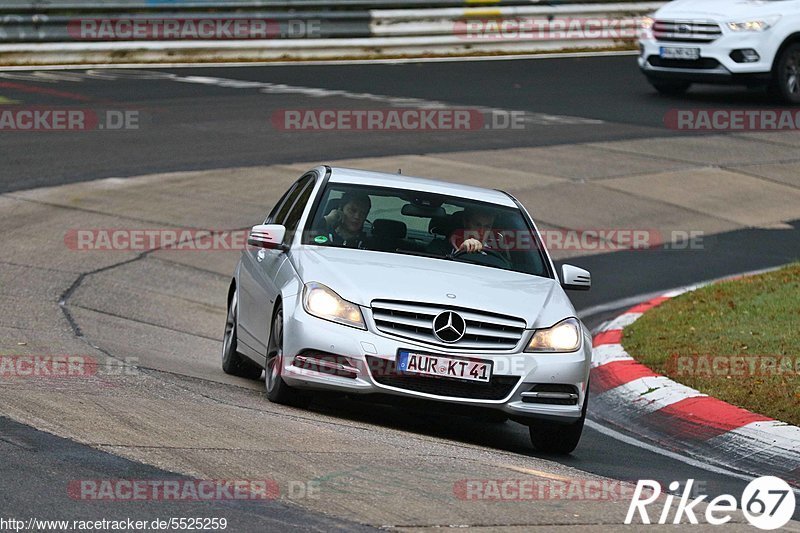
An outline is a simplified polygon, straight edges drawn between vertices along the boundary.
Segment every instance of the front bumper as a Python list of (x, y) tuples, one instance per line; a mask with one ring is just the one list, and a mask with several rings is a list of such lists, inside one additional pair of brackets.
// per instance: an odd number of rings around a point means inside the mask
[[(763, 33), (757, 34), (734, 35), (727, 33), (712, 43), (696, 43), (659, 41), (652, 38), (641, 39), (638, 63), (642, 72), (650, 79), (738, 85), (749, 85), (765, 83), (771, 79), (772, 61), (776, 51)], [(700, 52), (700, 60), (677, 60), (661, 59), (660, 52), (662, 47), (698, 48)], [(745, 49), (755, 50), (759, 55), (759, 62), (739, 63), (730, 57), (732, 52)]]
[[(497, 410), (517, 420), (535, 418), (566, 422), (577, 420), (586, 397), (591, 358), (591, 341), (585, 334), (582, 347), (578, 351), (567, 354), (527, 354), (521, 352), (533, 332), (527, 331), (515, 350), (500, 352), (461, 352), (378, 333), (368, 309), (363, 309), (368, 331), (329, 322), (307, 314), (300, 304), (289, 313), (285, 313), (283, 379), (289, 385), (298, 388), (337, 391), (352, 394), (386, 394)], [(397, 354), (400, 349), (492, 361), (494, 383), (490, 384), (466, 382), (444, 378), (421, 377), (412, 385), (399, 379), (394, 367)], [(529, 394), (535, 386), (539, 390), (553, 390), (553, 385), (572, 388), (577, 396), (572, 404), (566, 401), (545, 403)], [(338, 373), (327, 372), (313, 365), (295, 364), (296, 355), (307, 359), (328, 354), (352, 370)]]

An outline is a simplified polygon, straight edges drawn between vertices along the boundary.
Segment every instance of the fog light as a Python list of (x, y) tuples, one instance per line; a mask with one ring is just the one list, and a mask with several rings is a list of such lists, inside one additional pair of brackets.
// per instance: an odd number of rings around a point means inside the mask
[(738, 63), (749, 63), (758, 62), (760, 58), (759, 54), (755, 50), (751, 49), (742, 49), (740, 50), (734, 50), (730, 55), (731, 59)]

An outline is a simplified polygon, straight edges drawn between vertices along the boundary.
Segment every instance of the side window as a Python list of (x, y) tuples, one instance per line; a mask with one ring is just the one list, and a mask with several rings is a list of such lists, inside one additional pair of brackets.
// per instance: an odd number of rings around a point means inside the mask
[(284, 195), (275, 206), (265, 222), (271, 224), (284, 224), (284, 220), (294, 204), (298, 196), (303, 190), (304, 187), (309, 181), (313, 183), (315, 175), (313, 172), (300, 178)]
[(265, 224), (276, 224), (280, 222), (277, 222), (286, 216), (286, 212), (291, 205), (291, 198), (293, 197), (293, 193), (297, 190), (298, 182), (295, 182), (283, 196), (279, 200), (273, 208), (265, 220)]
[(297, 189), (299, 193), (296, 198), (292, 207), (289, 211), (283, 223), (287, 230), (286, 241), (284, 242), (289, 242), (293, 236), (304, 210), (307, 205), (314, 187), (314, 181), (313, 176), (308, 176), (308, 179), (300, 183)]

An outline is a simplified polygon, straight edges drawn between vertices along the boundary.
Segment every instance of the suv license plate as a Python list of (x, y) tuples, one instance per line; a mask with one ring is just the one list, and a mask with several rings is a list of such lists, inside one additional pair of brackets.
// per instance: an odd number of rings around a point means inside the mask
[(696, 60), (700, 58), (700, 48), (668, 47), (660, 47), (660, 57), (664, 59), (692, 60)]

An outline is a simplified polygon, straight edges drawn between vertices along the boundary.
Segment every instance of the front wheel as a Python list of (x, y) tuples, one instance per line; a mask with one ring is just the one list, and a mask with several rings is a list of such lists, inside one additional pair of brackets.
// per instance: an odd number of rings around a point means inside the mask
[(661, 94), (669, 96), (679, 96), (685, 94), (692, 84), (688, 82), (681, 82), (658, 80), (652, 80), (648, 80), (652, 86)]
[(235, 290), (229, 302), (223, 339), (222, 354), (222, 368), (225, 373), (239, 377), (256, 380), (260, 378), (262, 369), (255, 363), (251, 361), (237, 351), (238, 296)]
[(532, 422), (529, 426), (530, 437), (533, 445), (539, 452), (563, 455), (567, 455), (574, 451), (580, 440), (585, 421), (588, 404), (588, 388), (582, 411), (581, 417), (575, 422), (568, 424), (560, 424), (555, 422), (543, 420)]
[(279, 305), (274, 314), (268, 345), (265, 372), (265, 380), (268, 399), (272, 402), (299, 407), (307, 407), (310, 402), (310, 395), (297, 390), (287, 385), (281, 376), (283, 365), (283, 315), (282, 306)]
[(800, 104), (800, 43), (795, 43), (786, 48), (776, 62), (772, 82), (770, 88), (772, 94), (778, 98), (784, 103), (791, 105), (796, 105)]

